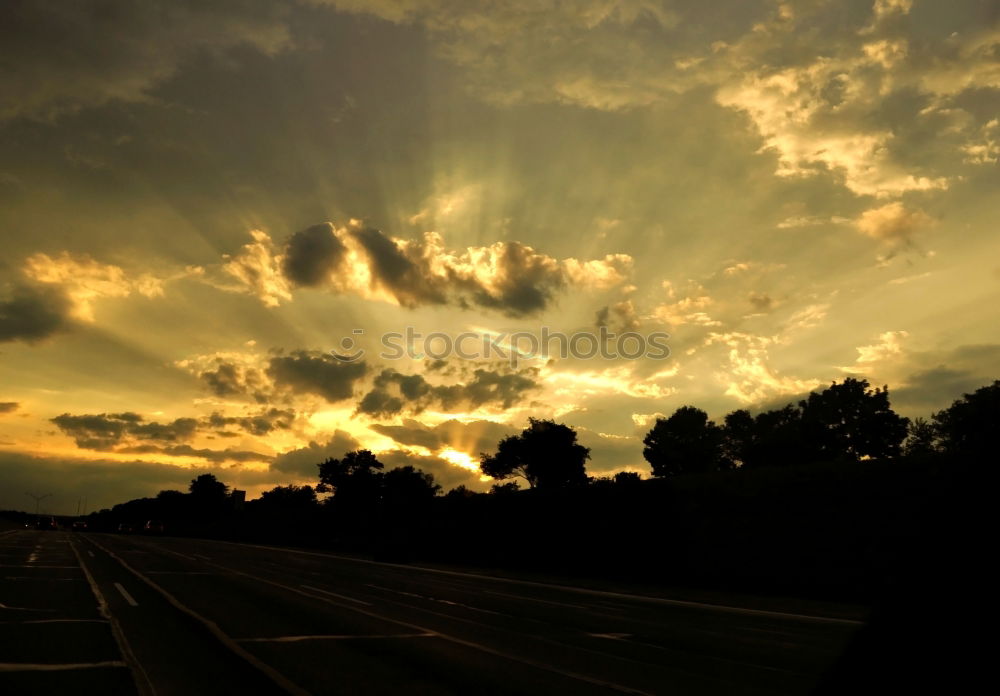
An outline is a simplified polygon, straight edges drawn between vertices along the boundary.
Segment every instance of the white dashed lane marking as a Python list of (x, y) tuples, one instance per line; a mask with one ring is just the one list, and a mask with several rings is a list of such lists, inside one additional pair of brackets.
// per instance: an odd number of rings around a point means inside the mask
[(115, 582), (114, 585), (115, 587), (123, 597), (131, 606), (136, 607), (139, 605), (136, 601), (120, 583)]

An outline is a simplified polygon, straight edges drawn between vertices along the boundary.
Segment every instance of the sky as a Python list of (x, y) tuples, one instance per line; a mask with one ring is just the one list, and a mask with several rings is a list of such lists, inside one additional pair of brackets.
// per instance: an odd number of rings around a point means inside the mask
[[(537, 417), (573, 425), (591, 452), (590, 475), (647, 470), (641, 440), (655, 419), (690, 403), (718, 419), (736, 408), (772, 408), (850, 376), (889, 386), (892, 405), (906, 417), (925, 416), (1000, 376), (1000, 171), (1000, 6), (990, 0), (724, 0), (708, 3), (689, 0), (107, 0), (75, 3), (11, 0), (0, 10), (0, 508), (34, 509), (31, 492), (51, 514), (71, 514), (174, 488), (207, 471), (254, 496), (276, 485), (316, 483), (316, 463), (366, 446), (390, 467), (409, 464), (433, 473), (443, 487), (489, 488), (475, 467), (480, 454)], [(511, 333), (538, 336), (544, 331), (572, 336), (632, 332), (630, 347), (664, 333), (669, 351), (634, 350), (615, 356), (563, 355), (559, 344), (510, 351)], [(422, 337), (471, 335), (460, 356)], [(413, 333), (412, 350), (385, 350), (399, 338)]]

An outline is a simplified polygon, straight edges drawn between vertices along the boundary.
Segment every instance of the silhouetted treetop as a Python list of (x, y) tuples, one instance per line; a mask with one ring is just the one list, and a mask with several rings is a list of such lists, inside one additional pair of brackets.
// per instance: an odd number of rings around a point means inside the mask
[(841, 459), (882, 458), (898, 456), (907, 433), (908, 419), (898, 415), (890, 408), (888, 386), (871, 389), (867, 380), (848, 378), (839, 384), (835, 383), (821, 392), (814, 392), (799, 404), (802, 415), (803, 432), (817, 459)]
[(518, 435), (507, 437), (500, 441), (495, 454), (482, 453), (480, 467), (483, 473), (498, 480), (503, 480), (518, 476), (524, 478), (530, 486), (545, 490), (583, 485), (587, 482), (585, 463), (590, 456), (589, 449), (577, 443), (577, 434), (571, 427), (553, 421), (529, 418), (529, 426)]
[(670, 476), (688, 473), (714, 471), (732, 468), (732, 463), (724, 454), (722, 429), (709, 419), (706, 412), (691, 406), (681, 406), (668, 418), (659, 418), (643, 440), (644, 446), (643, 455), (650, 464), (654, 476)]
[(385, 473), (382, 478), (382, 490), (383, 500), (390, 505), (416, 505), (427, 502), (435, 497), (442, 488), (435, 481), (433, 475), (414, 468), (412, 465), (395, 468)]
[(277, 486), (270, 490), (263, 492), (258, 499), (251, 501), (251, 505), (270, 512), (287, 512), (306, 509), (317, 504), (316, 491), (310, 486), (299, 486), (292, 484), (285, 486)]
[(932, 419), (941, 450), (949, 454), (963, 456), (978, 460), (996, 457), (997, 448), (996, 444), (997, 434), (1000, 430), (1000, 379), (958, 399), (948, 408), (934, 415)]
[(190, 493), (195, 500), (213, 503), (222, 501), (228, 494), (228, 486), (219, 480), (212, 474), (207, 473), (198, 476), (190, 482), (189, 489)]

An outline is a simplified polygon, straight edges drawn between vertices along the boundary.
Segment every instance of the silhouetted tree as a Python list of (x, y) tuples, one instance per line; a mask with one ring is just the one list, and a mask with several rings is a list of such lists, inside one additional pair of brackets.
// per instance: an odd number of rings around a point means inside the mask
[(932, 420), (943, 451), (950, 454), (968, 458), (973, 461), (983, 462), (990, 458), (996, 459), (997, 444), (997, 434), (1000, 430), (1000, 379), (991, 385), (982, 387), (971, 394), (965, 394), (948, 408), (934, 415)]
[(507, 437), (500, 441), (496, 454), (481, 454), (480, 467), (483, 473), (501, 481), (516, 476), (523, 477), (530, 486), (544, 490), (585, 485), (587, 481), (585, 463), (589, 456), (589, 449), (577, 443), (577, 434), (571, 427), (551, 421), (529, 418), (529, 426), (519, 435)]
[(817, 459), (852, 459), (856, 461), (864, 457), (884, 458), (898, 456), (907, 433), (908, 419), (900, 416), (890, 408), (888, 387), (870, 389), (867, 380), (848, 378), (839, 384), (835, 383), (821, 392), (813, 392), (800, 404), (803, 432)]
[(636, 472), (626, 471), (622, 471), (615, 474), (612, 479), (615, 485), (632, 486), (641, 482), (641, 476)]
[(276, 513), (302, 512), (315, 506), (317, 502), (315, 490), (310, 486), (286, 485), (288, 486), (277, 486), (270, 490), (262, 493), (259, 499), (251, 501), (248, 505), (267, 514)]
[(742, 409), (731, 412), (725, 416), (723, 428), (723, 440), (722, 449), (724, 457), (735, 464), (745, 466), (753, 459), (756, 440), (756, 433), (755, 420), (748, 410)]
[(384, 467), (371, 451), (363, 449), (349, 452), (341, 459), (330, 458), (319, 464), (319, 484), (315, 490), (322, 492), (333, 492), (336, 502), (366, 504), (375, 502), (379, 497), (381, 486), (381, 471)]
[(177, 490), (161, 490), (156, 497), (156, 502), (158, 510), (156, 517), (163, 519), (173, 520), (183, 518), (187, 513), (190, 507), (191, 497), (190, 495)]
[(495, 483), (491, 486), (490, 493), (492, 495), (509, 495), (518, 492), (520, 488), (519, 484), (515, 481), (511, 481), (504, 483)]
[(466, 500), (481, 494), (474, 491), (463, 484), (460, 484), (446, 493), (443, 497), (452, 500)]
[(937, 430), (933, 424), (922, 418), (917, 417), (908, 425), (908, 435), (903, 445), (903, 454), (908, 457), (926, 457), (937, 453), (939, 449), (937, 443), (938, 437)]
[(764, 466), (786, 466), (803, 463), (814, 459), (813, 450), (805, 435), (802, 424), (801, 410), (792, 405), (788, 405), (780, 409), (774, 409), (760, 413), (754, 418), (751, 436), (744, 449), (743, 467), (752, 468)]
[(195, 500), (204, 501), (221, 502), (228, 494), (228, 486), (219, 480), (212, 474), (207, 473), (198, 476), (190, 482), (189, 489), (190, 494)]
[(441, 487), (436, 483), (432, 474), (426, 473), (408, 465), (393, 469), (385, 473), (382, 480), (382, 494), (384, 502), (389, 506), (411, 507), (426, 504), (437, 495)]
[(669, 418), (659, 418), (643, 440), (645, 447), (643, 454), (651, 466), (653, 475), (661, 477), (687, 473), (714, 471), (731, 468), (732, 464), (723, 454), (723, 431), (709, 419), (707, 413), (690, 405), (678, 408)]

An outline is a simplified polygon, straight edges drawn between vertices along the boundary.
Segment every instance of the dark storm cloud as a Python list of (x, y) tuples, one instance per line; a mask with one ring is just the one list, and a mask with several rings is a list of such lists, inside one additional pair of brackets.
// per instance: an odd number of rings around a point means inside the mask
[(538, 372), (531, 368), (514, 372), (503, 372), (479, 369), (473, 371), (471, 380), (465, 383), (450, 385), (431, 385), (420, 375), (405, 375), (387, 367), (375, 378), (372, 389), (364, 396), (358, 406), (358, 412), (374, 416), (390, 416), (404, 411), (418, 413), (433, 405), (446, 411), (490, 405), (508, 408), (524, 398), (525, 393), (539, 386), (534, 378)]
[(62, 293), (55, 289), (30, 286), (19, 286), (8, 292), (0, 291), (0, 343), (19, 340), (30, 343), (41, 340), (67, 327), (68, 323), (68, 314), (71, 308), (70, 300)]
[(399, 444), (424, 447), (432, 451), (449, 448), (468, 453), (474, 457), (483, 452), (494, 450), (501, 439), (517, 432), (511, 426), (491, 421), (481, 420), (464, 423), (456, 420), (450, 420), (432, 427), (411, 419), (405, 419), (401, 425), (372, 424), (369, 429), (391, 438)]
[(239, 0), (205, 3), (194, 0), (103, 0), (99, 2), (40, 2), (33, 0), (8, 0), (0, 5), (0, 40), (7, 64), (17, 68), (0, 71), (0, 120), (18, 117), (48, 118), (113, 101), (151, 101), (150, 92), (192, 58), (211, 54), (222, 55), (239, 45), (248, 45), (271, 55), (289, 44), (288, 31), (282, 20), (288, 8), (284, 3)]
[(366, 251), (374, 280), (391, 292), (403, 306), (413, 307), (425, 304), (443, 304), (451, 301), (460, 306), (473, 305), (499, 311), (505, 315), (517, 317), (535, 313), (545, 308), (556, 291), (566, 286), (568, 279), (567, 270), (555, 260), (518, 242), (505, 242), (495, 246), (495, 262), (490, 270), (492, 277), (488, 287), (484, 280), (426, 242), (403, 245), (372, 228), (353, 232)]
[(155, 445), (138, 445), (119, 448), (114, 452), (125, 454), (164, 454), (170, 456), (182, 456), (200, 458), (205, 460), (219, 463), (229, 461), (237, 462), (258, 461), (271, 461), (271, 456), (251, 451), (230, 449), (220, 450), (214, 450), (202, 448), (195, 448), (188, 445), (178, 445), (162, 447)]
[(217, 450), (193, 447), (185, 443), (204, 430), (235, 426), (255, 435), (263, 435), (277, 428), (289, 428), (295, 412), (272, 408), (253, 415), (242, 417), (227, 417), (217, 413), (203, 419), (179, 418), (167, 423), (151, 422), (136, 413), (63, 415), (50, 419), (63, 433), (70, 436), (79, 448), (123, 454), (158, 454), (183, 457), (195, 457), (214, 462), (270, 461), (271, 456), (252, 451), (231, 449)]
[(319, 395), (331, 403), (351, 398), (354, 392), (354, 384), (367, 373), (367, 365), (363, 362), (346, 362), (324, 353), (300, 350), (287, 355), (270, 358), (267, 374), (278, 386), (287, 388), (297, 393), (309, 393)]
[(1000, 345), (994, 344), (964, 345), (943, 354), (924, 355), (918, 354), (912, 357), (916, 367), (898, 388), (889, 387), (892, 405), (910, 412), (927, 415), (931, 412), (943, 409), (964, 395), (989, 384), (1000, 377)]
[(283, 264), (283, 272), (293, 285), (308, 287), (315, 287), (325, 284), (342, 263), (346, 250), (345, 244), (334, 234), (333, 224), (323, 223), (296, 233), (291, 236), (286, 246)]
[(549, 303), (553, 294), (567, 284), (567, 276), (563, 270), (553, 266), (551, 259), (534, 253), (530, 248), (516, 242), (508, 242), (499, 258), (499, 271), (495, 289), (480, 288), (474, 295), (474, 302), (480, 306), (497, 309), (511, 316), (528, 315), (544, 309)]
[(381, 285), (392, 292), (402, 305), (412, 307), (424, 304), (442, 304), (447, 301), (446, 288), (450, 276), (438, 277), (431, 273), (421, 259), (419, 254), (411, 254), (416, 257), (411, 259), (404, 248), (377, 229), (362, 229), (351, 232), (355, 239), (361, 244), (367, 255), (373, 278)]
[(19, 402), (0, 402), (0, 414), (6, 414), (11, 413), (15, 411), (19, 408)]
[(267, 400), (264, 377), (258, 370), (241, 366), (219, 359), (215, 370), (206, 370), (198, 374), (199, 378), (204, 381), (211, 392), (220, 397), (251, 396), (258, 402), (263, 402)]
[(305, 447), (288, 451), (275, 457), (269, 466), (271, 470), (308, 478), (318, 478), (318, 464), (330, 458), (341, 458), (345, 453), (361, 448), (360, 442), (348, 433), (337, 429), (331, 438), (325, 443), (311, 442)]
[[(217, 429), (222, 429), (227, 427), (234, 426), (254, 435), (265, 435), (275, 430), (286, 430), (291, 427), (296, 415), (294, 410), (286, 409), (270, 408), (248, 416), (226, 416), (217, 412), (213, 413), (203, 421), (206, 426)], [(225, 435), (230, 435), (233, 433), (218, 433)]]
[(362, 227), (354, 220), (340, 229), (327, 222), (294, 234), (281, 250), (264, 230), (251, 230), (252, 241), (235, 254), (227, 254), (221, 269), (225, 279), (210, 280), (222, 289), (256, 295), (266, 306), (275, 307), (292, 299), (291, 288), (298, 286), (322, 287), (331, 292), (393, 301), (406, 308), (445, 304), (463, 308), (482, 307), (516, 318), (536, 313), (549, 306), (557, 292), (570, 286), (601, 289), (622, 283), (632, 266), (632, 258), (625, 254), (609, 254), (599, 259), (580, 261), (574, 258), (556, 259), (517, 241), (502, 241), (488, 245), (449, 251), (439, 235), (428, 231), (419, 239), (393, 238), (376, 229)]
[(197, 430), (198, 422), (193, 418), (179, 418), (169, 423), (147, 422), (139, 414), (128, 412), (115, 414), (93, 414), (73, 415), (65, 413), (50, 420), (65, 434), (73, 438), (78, 447), (86, 449), (101, 450), (110, 450), (127, 440), (151, 440), (165, 442), (185, 441), (193, 437)]

